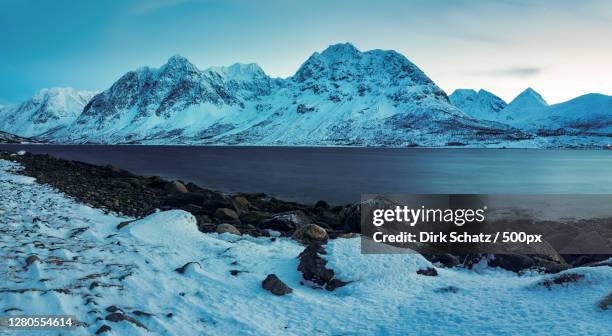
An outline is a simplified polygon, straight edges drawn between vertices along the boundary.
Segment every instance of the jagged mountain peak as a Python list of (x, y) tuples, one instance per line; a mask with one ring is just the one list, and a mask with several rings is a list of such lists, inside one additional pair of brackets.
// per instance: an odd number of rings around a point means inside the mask
[(494, 96), (500, 99), (499, 97), (491, 92), (481, 88), (481, 89), (478, 90), (478, 94), (481, 95)]
[(473, 89), (456, 89), (449, 97), (451, 103), (472, 117), (488, 120), (495, 120), (499, 112), (507, 106), (506, 102), (501, 98), (486, 90), (480, 89), (477, 91)]
[(459, 88), (461, 89), (455, 89), (451, 95), (452, 96), (463, 95), (468, 96), (472, 96), (478, 94), (478, 93), (476, 90), (472, 89), (463, 89)]
[(58, 117), (62, 117), (68, 115), (77, 115), (81, 112), (78, 109), (88, 102), (95, 94), (95, 92), (85, 91), (79, 91), (71, 87), (53, 87), (51, 88), (44, 88), (36, 92), (31, 98), (20, 105), (18, 109), (23, 110), (23, 109), (36, 110), (40, 113), (44, 112)]
[(42, 89), (34, 93), (32, 97), (15, 107), (7, 108), (3, 110), (0, 119), (0, 125), (2, 125), (2, 130), (14, 134), (25, 137), (35, 136), (57, 127), (62, 127), (76, 119), (82, 111), (84, 106), (89, 102), (96, 93), (88, 91), (79, 91), (71, 87), (53, 87)]
[(530, 107), (543, 106), (548, 106), (548, 104), (539, 93), (532, 88), (529, 87), (519, 94), (516, 98), (511, 101), (509, 105), (514, 105), (518, 104), (523, 105), (529, 105)]
[(167, 62), (159, 69), (162, 75), (164, 74), (172, 76), (179, 76), (185, 74), (196, 74), (200, 72), (198, 68), (186, 58), (180, 55), (176, 54), (169, 58)]
[(546, 110), (549, 105), (540, 94), (530, 87), (529, 87), (523, 91), (506, 106), (501, 112), (498, 121), (507, 123), (513, 125), (522, 125), (527, 121), (535, 118), (539, 118), (546, 114)]
[(320, 56), (324, 58), (333, 60), (340, 59), (345, 60), (353, 58), (358, 57), (361, 53), (355, 46), (348, 42), (346, 43), (340, 43), (331, 45), (321, 52)]
[(258, 64), (254, 63), (235, 63), (229, 66), (215, 66), (208, 69), (209, 72), (214, 72), (218, 74), (229, 78), (233, 80), (241, 80), (246, 81), (251, 80), (255, 78), (263, 78), (268, 76)]
[(25, 102), (26, 103), (31, 102), (29, 103), (35, 102), (39, 103), (44, 102), (47, 104), (65, 104), (70, 103), (71, 100), (88, 100), (96, 93), (89, 91), (80, 91), (75, 89), (71, 87), (53, 87), (49, 88), (45, 88), (41, 89), (34, 93), (30, 99)]
[(193, 66), (195, 67), (187, 58), (179, 54), (174, 54), (176, 55), (171, 56), (166, 63), (165, 66), (174, 67)]
[(444, 92), (415, 65), (403, 55), (395, 51), (378, 49), (362, 52), (349, 43), (331, 45), (321, 53), (316, 52), (303, 63), (296, 73), (291, 79), (303, 86), (303, 90), (312, 90), (315, 94), (328, 93), (334, 97), (345, 96), (347, 90), (353, 91), (357, 90), (362, 97), (367, 92), (381, 94), (383, 90), (397, 101), (407, 102), (429, 97), (448, 103), (448, 98)]

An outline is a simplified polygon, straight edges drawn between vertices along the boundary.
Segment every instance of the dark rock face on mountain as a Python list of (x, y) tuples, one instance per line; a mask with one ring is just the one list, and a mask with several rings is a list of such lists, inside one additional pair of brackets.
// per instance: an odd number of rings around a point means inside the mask
[(311, 56), (298, 70), (295, 75), (286, 79), (272, 79), (255, 64), (235, 64), (229, 67), (215, 67), (200, 71), (184, 57), (174, 56), (159, 69), (143, 68), (128, 72), (107, 90), (97, 95), (84, 107), (83, 111), (68, 128), (45, 134), (47, 138), (59, 142), (84, 143), (213, 144), (290, 145), (443, 146), (452, 142), (485, 144), (525, 138), (525, 134), (511, 127), (498, 123), (473, 119), (452, 105), (444, 92), (416, 66), (402, 55), (392, 51), (375, 50), (362, 52), (349, 44), (337, 44)]
[(99, 131), (112, 126), (114, 121), (121, 120), (125, 113), (134, 112), (130, 119), (134, 122), (138, 122), (152, 118), (168, 119), (192, 106), (208, 103), (217, 106), (225, 105), (232, 106), (241, 104), (241, 102), (231, 89), (239, 90), (243, 87), (239, 85), (230, 85), (226, 87), (221, 75), (217, 72), (203, 72), (198, 69), (186, 59), (180, 56), (172, 56), (164, 66), (159, 69), (144, 68), (134, 71), (130, 71), (113, 84), (110, 89), (97, 96), (89, 102), (76, 122), (79, 125), (93, 123)]

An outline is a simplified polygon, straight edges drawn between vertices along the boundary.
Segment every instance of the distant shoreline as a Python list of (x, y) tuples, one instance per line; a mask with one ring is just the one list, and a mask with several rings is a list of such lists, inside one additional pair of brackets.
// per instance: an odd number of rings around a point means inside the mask
[(34, 142), (30, 143), (0, 143), (0, 146), (94, 146), (109, 146), (126, 147), (130, 146), (165, 147), (205, 147), (216, 148), (239, 147), (266, 148), (340, 148), (389, 149), (459, 149), (494, 150), (612, 150), (612, 147), (602, 146), (550, 147), (480, 147), (468, 145), (444, 146), (437, 147), (429, 146), (364, 146), (342, 145), (322, 145), (318, 146), (312, 145), (261, 145), (239, 144), (216, 144), (212, 145), (206, 144), (152, 144), (134, 143), (130, 144), (124, 143), (111, 144), (97, 143), (53, 143)]

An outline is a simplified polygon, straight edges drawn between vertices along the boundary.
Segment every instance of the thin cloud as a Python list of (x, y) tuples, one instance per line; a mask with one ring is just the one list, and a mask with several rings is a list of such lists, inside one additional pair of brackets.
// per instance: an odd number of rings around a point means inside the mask
[(480, 33), (461, 32), (463, 33), (451, 33), (450, 36), (458, 39), (465, 40), (473, 42), (478, 42), (492, 44), (506, 44), (510, 42), (508, 39), (502, 37), (489, 35)]
[(522, 78), (527, 77), (531, 77), (539, 74), (543, 72), (545, 68), (537, 67), (511, 67), (513, 68), (501, 69), (495, 69), (483, 71), (468, 72), (467, 74), (472, 76), (495, 77), (520, 77)]

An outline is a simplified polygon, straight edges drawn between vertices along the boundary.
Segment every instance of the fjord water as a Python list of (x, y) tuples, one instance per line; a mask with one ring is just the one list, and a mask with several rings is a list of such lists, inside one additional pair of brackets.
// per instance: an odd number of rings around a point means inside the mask
[(465, 148), (430, 149), (420, 148), (353, 148), (271, 147), (151, 146), (129, 145), (1, 145), (0, 149), (21, 150), (102, 165), (111, 164), (139, 174), (159, 176), (193, 182), (204, 187), (231, 192), (263, 192), (282, 199), (310, 203), (323, 199), (334, 205), (358, 201), (362, 193), (453, 193), (524, 194), (597, 194), (612, 193), (612, 151), (598, 150), (469, 149)]

